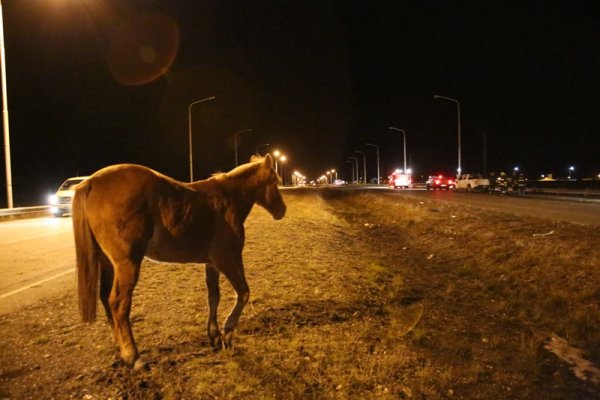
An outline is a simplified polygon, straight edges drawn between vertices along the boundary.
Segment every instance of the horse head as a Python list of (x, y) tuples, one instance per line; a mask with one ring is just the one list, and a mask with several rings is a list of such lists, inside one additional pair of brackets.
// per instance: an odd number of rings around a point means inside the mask
[(279, 191), (278, 186), (281, 181), (274, 168), (274, 161), (271, 155), (267, 153), (266, 157), (252, 156), (251, 162), (261, 162), (259, 169), (259, 179), (261, 183), (256, 202), (270, 213), (274, 219), (279, 220), (285, 215), (286, 210), (286, 206)]

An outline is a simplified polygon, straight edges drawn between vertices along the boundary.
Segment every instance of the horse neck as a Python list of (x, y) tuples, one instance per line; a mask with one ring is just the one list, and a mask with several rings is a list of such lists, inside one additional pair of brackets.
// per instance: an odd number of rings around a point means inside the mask
[(217, 184), (221, 190), (228, 198), (230, 205), (234, 208), (240, 222), (243, 223), (249, 214), (253, 206), (257, 200), (257, 195), (259, 188), (259, 184), (256, 180), (241, 176), (227, 176), (216, 180)]

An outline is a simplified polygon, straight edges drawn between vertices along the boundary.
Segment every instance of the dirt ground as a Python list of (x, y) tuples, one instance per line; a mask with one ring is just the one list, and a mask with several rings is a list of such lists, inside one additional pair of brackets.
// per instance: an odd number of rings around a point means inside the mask
[[(1, 316), (0, 395), (2, 399), (347, 399), (370, 398), (395, 399), (600, 399), (600, 382), (594, 381), (593, 368), (600, 364), (600, 234), (598, 228), (550, 222), (454, 205), (381, 194), (350, 194), (328, 190), (297, 190), (284, 193), (289, 211), (283, 220), (274, 222), (264, 210), (255, 208), (246, 222), (247, 243), (243, 255), (252, 296), (234, 336), (234, 350), (211, 352), (205, 333), (207, 306), (203, 266), (144, 263), (132, 310), (133, 331), (150, 371), (136, 372), (118, 362), (118, 351), (102, 313), (94, 325), (80, 323), (75, 289), (12, 314)], [(592, 372), (577, 378), (570, 365), (546, 348), (552, 337), (562, 338), (592, 363)], [(220, 321), (227, 315), (235, 296), (223, 279)]]

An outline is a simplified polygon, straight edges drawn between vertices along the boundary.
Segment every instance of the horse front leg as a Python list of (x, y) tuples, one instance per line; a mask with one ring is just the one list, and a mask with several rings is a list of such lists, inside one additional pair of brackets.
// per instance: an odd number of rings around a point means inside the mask
[(236, 302), (225, 322), (224, 331), (224, 348), (232, 348), (232, 342), (233, 332), (239, 320), (245, 305), (248, 303), (250, 295), (250, 291), (246, 280), (241, 256), (234, 261), (225, 264), (220, 268), (233, 287), (237, 295)]
[(220, 273), (211, 263), (207, 263), (205, 267), (206, 275), (206, 283), (208, 292), (209, 315), (207, 329), (207, 333), (210, 343), (211, 348), (215, 351), (221, 350), (222, 345), (222, 340), (218, 325), (217, 316), (217, 311), (220, 299), (220, 294), (219, 283)]

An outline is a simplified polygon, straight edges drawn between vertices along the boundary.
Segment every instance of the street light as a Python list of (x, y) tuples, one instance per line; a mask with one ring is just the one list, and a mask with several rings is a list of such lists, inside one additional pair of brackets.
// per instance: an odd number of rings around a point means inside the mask
[(461, 134), (460, 111), (460, 104), (458, 100), (438, 95), (434, 95), (434, 99), (441, 99), (449, 101), (456, 103), (457, 107), (457, 111), (458, 141), (458, 174), (460, 174), (462, 170), (461, 165)]
[(349, 159), (353, 159), (355, 163), (355, 165), (356, 177), (355, 182), (358, 183), (359, 177), (358, 159), (359, 158), (350, 156)]
[(571, 179), (572, 177), (572, 172), (573, 172), (575, 168), (574, 166), (570, 166), (569, 169), (569, 174), (568, 179)]
[(406, 159), (406, 153), (407, 149), (406, 148), (406, 133), (404, 130), (394, 127), (391, 126), (387, 129), (401, 132), (403, 135), (403, 149), (404, 163), (404, 167), (403, 171), (405, 171), (407, 170)]
[(196, 104), (215, 99), (215, 95), (207, 98), (200, 100), (195, 101), (189, 104), (188, 109), (188, 122), (189, 144), (189, 155), (190, 177), (190, 182), (193, 182), (193, 166), (192, 143), (192, 123), (191, 114), (192, 106)]
[(235, 157), (235, 165), (237, 168), (238, 164), (238, 154), (237, 150), (238, 136), (239, 134), (253, 131), (252, 127), (248, 129), (245, 129), (235, 132), (234, 137)]
[(8, 107), (8, 101), (6, 83), (6, 62), (4, 38), (2, 5), (0, 0), (0, 43), (1, 75), (2, 97), (2, 101), (3, 107), (2, 112), (3, 116), (4, 144), (6, 176), (7, 200), (7, 208), (13, 208), (12, 178), (10, 144), (9, 126)]
[[(287, 158), (286, 156), (282, 154), (279, 150), (275, 150), (273, 153), (273, 155), (275, 159), (275, 167), (276, 173), (280, 173), (278, 171), (278, 161), (285, 162)], [(283, 179), (283, 174), (279, 174), (282, 176), (282, 181)]]
[(270, 147), (270, 144), (268, 143), (264, 143), (266, 144), (263, 144), (256, 146), (256, 150), (255, 148), (256, 154), (260, 155), (259, 149), (263, 147)]
[(367, 183), (366, 166), (366, 155), (364, 152), (360, 151), (355, 151), (355, 153), (361, 154), (363, 157), (363, 176), (364, 180), (363, 184), (365, 184)]
[(377, 183), (379, 186), (380, 182), (380, 167), (379, 150), (379, 146), (370, 143), (366, 143), (367, 146), (371, 146), (376, 148), (377, 167)]
[(355, 170), (355, 166), (353, 161), (346, 160), (346, 164), (347, 163), (351, 164), (351, 178), (350, 182), (353, 182), (354, 180)]

